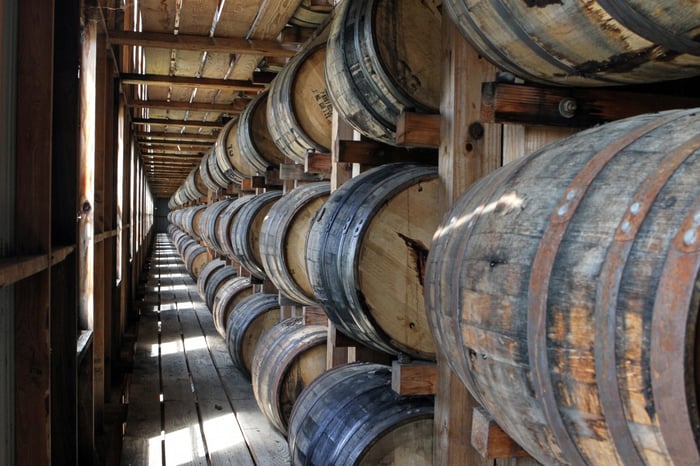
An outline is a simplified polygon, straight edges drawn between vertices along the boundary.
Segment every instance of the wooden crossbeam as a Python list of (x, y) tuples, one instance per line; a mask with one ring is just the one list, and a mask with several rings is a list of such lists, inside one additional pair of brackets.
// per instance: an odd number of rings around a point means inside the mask
[(688, 96), (675, 96), (650, 93), (623, 91), (619, 89), (559, 88), (495, 82), (487, 82), (482, 85), (481, 117), (484, 122), (507, 123), (517, 123), (529, 125), (552, 126), (583, 128), (640, 114), (678, 108), (694, 108), (700, 106), (700, 98)]
[(177, 86), (182, 87), (190, 87), (204, 89), (222, 90), (252, 92), (259, 92), (264, 90), (266, 86), (255, 84), (245, 80), (233, 80), (209, 78), (201, 78), (182, 76), (173, 76), (148, 74), (122, 73), (119, 78), (122, 84), (143, 85)]
[(193, 141), (207, 141), (214, 142), (217, 138), (217, 134), (197, 134), (191, 133), (157, 132), (135, 132), (134, 136), (139, 139), (145, 140), (152, 139), (156, 139), (180, 141), (184, 142)]
[(239, 99), (235, 99), (233, 103), (229, 104), (219, 104), (200, 102), (161, 101), (132, 101), (126, 105), (131, 108), (146, 108), (166, 110), (192, 111), (203, 112), (216, 112), (233, 114), (237, 114), (241, 113), (249, 102), (249, 99)]
[(207, 148), (212, 147), (213, 141), (184, 141), (180, 140), (160, 139), (143, 139), (138, 141), (139, 144), (145, 147), (158, 146), (171, 146), (175, 147), (179, 146), (192, 147), (203, 147)]
[(345, 163), (358, 163), (373, 166), (397, 162), (418, 162), (438, 165), (438, 156), (437, 151), (429, 148), (418, 148), (409, 150), (405, 148), (393, 146), (374, 141), (340, 141), (338, 156), (338, 161)]
[(126, 45), (196, 51), (222, 52), (236, 54), (248, 54), (270, 56), (292, 57), (298, 52), (297, 44), (286, 44), (271, 40), (249, 40), (242, 38), (232, 38), (214, 37), (184, 34), (177, 35), (165, 33), (121, 31), (115, 30), (108, 33), (109, 41), (112, 45)]
[(220, 128), (224, 126), (224, 124), (216, 121), (197, 121), (181, 120), (159, 119), (154, 119), (136, 118), (131, 120), (133, 125), (160, 125), (176, 127), (197, 127)]

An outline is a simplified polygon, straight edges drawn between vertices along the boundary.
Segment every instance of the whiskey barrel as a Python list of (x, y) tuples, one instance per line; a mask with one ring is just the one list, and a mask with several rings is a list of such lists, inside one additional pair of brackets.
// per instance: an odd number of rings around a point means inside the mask
[(427, 263), (426, 301), (436, 343), (464, 384), (509, 435), (539, 461), (545, 464), (700, 464), (697, 359), (697, 323), (700, 306), (700, 182), (700, 112), (693, 110), (644, 115), (584, 131), (507, 165), (476, 183), (455, 205), (436, 232)]
[[(207, 193), (207, 188), (203, 181), (199, 171), (199, 166), (196, 166), (191, 170), (186, 179), (184, 185), (183, 185), (187, 200), (196, 200), (206, 195)], [(178, 205), (185, 204), (183, 202)]]
[(232, 183), (240, 183), (244, 177), (256, 175), (253, 170), (246, 171), (242, 169), (240, 160), (234, 165), (234, 160), (230, 155), (228, 151), (228, 141), (232, 134), (235, 135), (238, 125), (238, 117), (235, 117), (226, 123), (217, 137), (214, 147), (214, 152), (217, 163), (227, 180)]
[(234, 257), (232, 250), (231, 242), (232, 228), (233, 222), (241, 207), (253, 199), (253, 196), (245, 196), (233, 200), (219, 216), (219, 219), (216, 225), (216, 229), (215, 236), (217, 241), (221, 246), (225, 256)]
[(179, 225), (183, 230), (193, 238), (197, 240), (201, 240), (201, 231), (199, 227), (199, 220), (207, 206), (205, 205), (199, 205), (197, 206), (189, 207), (182, 209), (181, 220), (181, 225)]
[(302, 0), (298, 7), (288, 22), (295, 26), (307, 28), (317, 28), (326, 22), (329, 15), (333, 7), (333, 2), (326, 2), (326, 6), (312, 0)]
[(226, 254), (216, 235), (216, 231), (219, 223), (224, 220), (222, 217), (222, 213), (232, 201), (232, 199), (224, 199), (211, 204), (205, 210), (200, 217), (199, 222), (199, 227), (201, 234), (201, 238), (212, 250), (221, 255)]
[(229, 280), (238, 276), (238, 272), (233, 267), (226, 265), (220, 268), (219, 268), (212, 272), (204, 287), (204, 294), (203, 298), (208, 308), (213, 312), (214, 304), (215, 299), (221, 289), (226, 285)]
[(262, 265), (260, 251), (260, 237), (263, 220), (272, 206), (282, 195), (282, 191), (269, 191), (252, 197), (252, 199), (242, 206), (234, 219), (231, 228), (231, 251), (240, 264), (244, 267), (254, 276), (261, 279), (265, 278), (265, 273)]
[(207, 160), (207, 164), (209, 171), (210, 176), (216, 185), (217, 189), (226, 189), (229, 184), (230, 184), (230, 180), (226, 176), (223, 169), (218, 163), (214, 146), (207, 152), (206, 156)]
[(256, 344), (264, 333), (270, 328), (280, 322), (280, 309), (279, 298), (277, 294), (255, 293), (241, 300), (233, 309), (229, 316), (226, 326), (226, 338), (228, 350), (234, 364), (249, 376), (251, 373), (253, 356)]
[(314, 305), (316, 302), (306, 269), (305, 250), (306, 239), (314, 216), (323, 205), (330, 194), (330, 185), (327, 181), (302, 185), (290, 191), (280, 198), (270, 209), (262, 224), (260, 235), (260, 246), (261, 262), (267, 275), (280, 292), (288, 298), (301, 304)]
[(435, 350), (427, 320), (423, 296), (424, 263), (432, 236), (441, 218), (436, 208), (439, 184), (436, 167), (414, 164), (400, 163), (386, 165), (369, 170), (345, 183), (333, 193), (316, 215), (309, 231), (306, 246), (307, 271), (314, 294), (326, 311), (330, 320), (344, 333), (369, 347), (392, 354), (404, 353), (416, 358), (433, 359)]
[(338, 6), (332, 23), (326, 56), (326, 75), (329, 95), (334, 107), (342, 118), (367, 137), (395, 145), (396, 121), (403, 110), (431, 113), (438, 113), (441, 85), (441, 14), (436, 7), (437, 1), (409, 0), (359, 0), (342, 3)]
[(326, 370), (326, 349), (327, 327), (318, 325), (303, 325), (302, 318), (294, 317), (283, 321), (272, 327), (262, 335), (255, 348), (251, 370), (253, 390), (259, 408), (276, 428), (286, 434), (289, 417), (296, 399), (305, 386)]
[(218, 259), (214, 259), (209, 261), (206, 265), (201, 271), (197, 278), (197, 287), (198, 293), (202, 300), (206, 300), (206, 287), (211, 276), (214, 272), (226, 266), (225, 261)]
[(220, 187), (215, 180), (212, 175), (210, 171), (209, 162), (209, 154), (212, 152), (206, 152), (202, 157), (199, 166), (199, 172), (203, 182), (209, 191), (210, 190), (216, 192)]
[(292, 58), (272, 82), (267, 102), (267, 122), (269, 132), (275, 144), (287, 157), (298, 163), (304, 164), (308, 151), (323, 152), (330, 152), (332, 106), (327, 93), (324, 71), (326, 41), (316, 41)]
[(700, 20), (700, 6), (693, 0), (600, 0), (593, 2), (532, 1), (514, 2), (470, 2), (463, 0), (449, 0), (444, 3), (464, 37), (485, 57), (501, 68), (505, 69), (524, 79), (558, 85), (575, 86), (602, 86), (663, 81), (700, 75), (700, 43), (698, 39)]
[(215, 327), (218, 333), (224, 338), (226, 338), (226, 325), (232, 311), (239, 302), (254, 292), (253, 286), (250, 281), (250, 278), (246, 277), (230, 276), (216, 292), (211, 309)]
[(225, 144), (226, 157), (228, 158), (229, 162), (234, 169), (234, 177), (241, 176), (241, 182), (243, 177), (252, 177), (258, 173), (254, 166), (249, 163), (242, 155), (240, 149), (238, 142), (238, 129), (239, 121), (237, 118), (229, 129), (226, 135)]
[(267, 120), (267, 102), (269, 90), (265, 90), (250, 101), (240, 116), (237, 131), (237, 141), (241, 156), (245, 162), (255, 169), (257, 173), (263, 174), (270, 168), (278, 166), (285, 161), (285, 156), (274, 143), (268, 129)]
[(206, 249), (193, 240), (189, 240), (184, 245), (182, 255), (185, 266), (189, 273), (196, 279), (202, 269), (209, 261)]
[(365, 466), (384, 465), (432, 465), (434, 400), (432, 396), (400, 396), (391, 389), (391, 367), (375, 364), (362, 363), (341, 366), (323, 373), (304, 389), (293, 408), (289, 424), (289, 444), (293, 465), (361, 465)]

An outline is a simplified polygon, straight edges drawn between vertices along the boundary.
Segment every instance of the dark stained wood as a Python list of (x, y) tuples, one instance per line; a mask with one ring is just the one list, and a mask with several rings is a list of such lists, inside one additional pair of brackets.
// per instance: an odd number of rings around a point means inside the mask
[(114, 45), (136, 45), (146, 47), (163, 48), (181, 50), (220, 52), (236, 54), (240, 53), (247, 54), (290, 57), (296, 54), (297, 50), (295, 45), (287, 46), (277, 41), (264, 39), (250, 40), (244, 38), (199, 36), (188, 34), (181, 34), (175, 35), (166, 33), (122, 31), (112, 30), (109, 34), (109, 41)]
[(328, 176), (330, 175), (331, 171), (332, 158), (330, 154), (318, 153), (315, 152), (307, 154), (304, 165), (304, 172), (309, 173), (316, 173)]
[(135, 85), (139, 84), (146, 85), (171, 86), (177, 86), (192, 87), (202, 89), (212, 89), (216, 90), (223, 89), (232, 91), (259, 92), (265, 89), (265, 87), (248, 81), (239, 80), (208, 78), (198, 78), (182, 76), (154, 75), (127, 73), (122, 73), (119, 78), (121, 83)]
[(431, 148), (419, 148), (409, 150), (405, 148), (393, 146), (374, 141), (340, 141), (338, 157), (338, 161), (342, 163), (357, 163), (369, 166), (376, 166), (390, 163), (403, 162), (416, 162), (437, 165), (438, 159), (438, 155), (436, 150)]
[[(482, 98), (481, 117), (486, 122), (585, 128), (636, 115), (678, 108), (692, 108), (700, 106), (700, 97), (678, 96), (605, 89), (545, 87), (529, 85), (492, 82), (485, 82), (482, 87)], [(566, 107), (572, 105), (570, 116), (566, 117), (569, 113), (560, 111), (560, 106)]]
[(193, 133), (167, 132), (161, 132), (157, 131), (145, 132), (135, 131), (133, 134), (134, 137), (143, 141), (147, 141), (154, 138), (165, 140), (172, 140), (185, 142), (190, 141), (206, 141), (213, 144), (216, 140), (217, 136), (215, 134)]
[[(31, 0), (17, 5), (17, 62), (17, 79), (15, 132), (16, 153), (15, 192), (16, 196), (15, 237), (22, 239), (16, 243), (19, 255), (51, 254), (51, 169), (52, 151), (54, 27), (54, 1)], [(15, 405), (14, 416), (15, 460), (17, 465), (51, 465), (51, 338), (50, 289), (51, 271), (47, 269), (15, 284), (15, 364)]]

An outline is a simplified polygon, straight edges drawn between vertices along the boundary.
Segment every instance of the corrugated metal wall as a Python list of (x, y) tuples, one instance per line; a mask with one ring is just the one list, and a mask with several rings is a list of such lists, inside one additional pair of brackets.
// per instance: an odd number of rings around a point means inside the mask
[[(16, 2), (0, 2), (0, 220), (0, 257), (6, 257), (13, 254), (13, 244), (15, 188), (14, 105), (15, 64)], [(0, 287), (0, 464), (14, 466), (14, 286)]]

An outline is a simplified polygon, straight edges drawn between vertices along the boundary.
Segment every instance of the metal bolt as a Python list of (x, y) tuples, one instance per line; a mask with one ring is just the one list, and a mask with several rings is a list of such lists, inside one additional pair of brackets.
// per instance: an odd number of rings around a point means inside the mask
[(566, 196), (567, 201), (572, 201), (576, 195), (577, 193), (577, 191), (576, 190), (572, 190), (568, 192)]
[(641, 207), (639, 202), (634, 202), (630, 208), (630, 212), (632, 215), (636, 215), (640, 211)]
[(570, 97), (566, 97), (559, 101), (558, 110), (561, 116), (565, 118), (574, 118), (577, 108), (577, 104), (576, 100)]
[(630, 229), (630, 225), (629, 221), (625, 220), (622, 224), (621, 226), (621, 230), (625, 233), (628, 233)]
[(569, 208), (568, 204), (564, 204), (558, 209), (557, 214), (558, 216), (562, 216), (566, 214), (567, 213)]
[(468, 130), (469, 134), (473, 139), (477, 140), (481, 139), (484, 135), (484, 128), (482, 124), (478, 122), (473, 122), (475, 123), (470, 124)]

